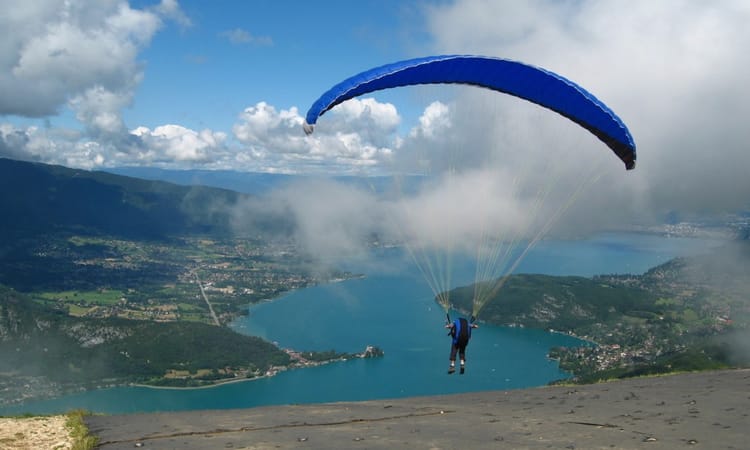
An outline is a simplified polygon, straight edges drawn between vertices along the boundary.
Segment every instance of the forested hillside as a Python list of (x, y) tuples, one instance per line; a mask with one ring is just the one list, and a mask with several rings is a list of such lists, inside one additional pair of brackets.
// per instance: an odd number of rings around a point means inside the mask
[(0, 232), (6, 236), (40, 235), (63, 231), (71, 231), (134, 238), (161, 238), (175, 234), (225, 234), (230, 231), (231, 221), (229, 207), (237, 202), (242, 195), (228, 190), (196, 186), (189, 187), (156, 181), (149, 181), (101, 172), (93, 172), (50, 165), (31, 163), (0, 158), (0, 220)]
[[(750, 296), (750, 241), (738, 240), (706, 254), (687, 258), (677, 258), (654, 268), (641, 275), (602, 275), (591, 278), (536, 275), (513, 275), (481, 311), (480, 320), (495, 324), (549, 329), (574, 334), (598, 345), (573, 349), (554, 349), (550, 354), (560, 360), (562, 367), (573, 372), (580, 380), (589, 382), (601, 378), (618, 377), (683, 370), (695, 370), (750, 365)], [(474, 285), (452, 290), (450, 294), (455, 309), (468, 312), (472, 310)]]
[(0, 286), (0, 391), (26, 384), (43, 385), (50, 389), (78, 386), (140, 382), (152, 384), (198, 385), (217, 379), (231, 378), (233, 373), (246, 377), (261, 374), (271, 366), (286, 366), (290, 361), (289, 356), (272, 344), (256, 337), (241, 335), (225, 327), (219, 327), (201, 323), (136, 321), (117, 319), (91, 319), (71, 317), (64, 313), (39, 306), (30, 298), (11, 289)]

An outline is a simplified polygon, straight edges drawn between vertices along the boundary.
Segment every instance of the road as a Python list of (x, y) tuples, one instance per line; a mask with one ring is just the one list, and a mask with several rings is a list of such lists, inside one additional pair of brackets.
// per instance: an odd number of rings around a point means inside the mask
[(220, 326), (221, 325), (216, 314), (206, 294), (203, 286), (196, 273), (196, 280), (198, 285), (200, 289), (201, 294), (208, 307), (211, 316), (216, 326)]

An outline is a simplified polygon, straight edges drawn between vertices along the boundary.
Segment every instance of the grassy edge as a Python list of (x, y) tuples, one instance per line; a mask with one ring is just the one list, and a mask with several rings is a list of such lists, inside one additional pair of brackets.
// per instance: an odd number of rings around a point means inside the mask
[(549, 387), (573, 387), (603, 384), (630, 380), (645, 379), (665, 377), (688, 374), (696, 374), (720, 371), (745, 370), (749, 368), (741, 366), (730, 366), (726, 367), (715, 368), (695, 370), (682, 369), (669, 372), (659, 372), (623, 377), (614, 376), (589, 380), (582, 382), (576, 382), (565, 379), (551, 382), (545, 386)]
[(73, 440), (72, 450), (93, 450), (98, 443), (99, 438), (90, 434), (88, 428), (84, 422), (83, 417), (92, 414), (84, 410), (74, 410), (66, 413), (66, 427), (69, 431), (70, 435)]

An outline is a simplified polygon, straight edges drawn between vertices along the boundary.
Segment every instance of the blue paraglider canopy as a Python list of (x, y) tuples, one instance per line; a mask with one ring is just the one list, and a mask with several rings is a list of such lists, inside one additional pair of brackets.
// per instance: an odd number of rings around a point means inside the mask
[(306, 133), (312, 133), (313, 126), (324, 113), (342, 102), (370, 92), (397, 87), (422, 84), (463, 84), (481, 87), (512, 95), (527, 100), (556, 112), (580, 125), (603, 141), (624, 163), (628, 170), (635, 168), (636, 150), (632, 136), (626, 126), (615, 113), (593, 95), (572, 81), (549, 71), (519, 62), (499, 58), (467, 55), (445, 55), (413, 59), (394, 63), (371, 69), (349, 78), (334, 86), (315, 101), (307, 113), (304, 128)]

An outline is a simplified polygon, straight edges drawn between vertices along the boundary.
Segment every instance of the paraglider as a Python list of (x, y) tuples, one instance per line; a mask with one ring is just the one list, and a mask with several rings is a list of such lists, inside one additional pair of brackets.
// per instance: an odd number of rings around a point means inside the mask
[(473, 322), (476, 320), (473, 316), (470, 321), (462, 317), (450, 322), (450, 317), (445, 327), (449, 330), (449, 335), (452, 339), (448, 373), (452, 375), (455, 371), (455, 366), (456, 356), (458, 355), (460, 359), (460, 374), (465, 374), (466, 348), (471, 338), (471, 330), (479, 326)]
[(636, 150), (633, 139), (627, 127), (611, 109), (579, 85), (550, 71), (515, 61), (491, 57), (464, 55), (442, 55), (425, 57), (398, 62), (374, 68), (346, 79), (325, 92), (308, 110), (303, 128), (307, 134), (312, 133), (318, 118), (335, 106), (345, 101), (372, 92), (397, 87), (424, 84), (466, 84), (494, 90), (527, 100), (556, 112), (582, 126), (601, 140), (623, 161), (627, 170), (635, 168)]
[[(397, 87), (431, 84), (458, 84), (487, 89), (519, 98), (553, 111), (574, 122), (598, 138), (621, 160), (627, 170), (633, 170), (636, 162), (636, 146), (627, 126), (611, 109), (584, 88), (572, 81), (550, 71), (520, 62), (501, 58), (469, 55), (441, 55), (406, 60), (373, 68), (343, 80), (321, 95), (308, 110), (303, 127), (306, 134), (311, 134), (319, 118), (337, 105), (364, 94)], [(494, 270), (481, 269), (483, 279), (479, 279), (480, 265), (478, 260), (477, 281), (472, 316), (476, 317), (488, 300), (494, 296), (517, 266), (519, 262), (550, 228), (552, 224), (570, 205), (589, 181), (584, 179), (567, 201), (559, 202), (549, 220), (543, 222), (538, 232), (534, 233), (514, 263), (507, 267), (503, 275), (489, 282), (483, 276), (495, 273), (499, 261), (508, 259), (521, 239), (518, 235), (508, 240), (510, 244), (506, 251), (499, 250), (502, 239), (494, 238), (489, 252), (478, 248), (477, 255), (485, 254), (486, 264)], [(421, 249), (406, 242), (406, 248), (431, 286), (438, 302), (448, 311), (450, 304), (447, 298), (448, 286), (438, 287), (436, 282), (430, 283), (438, 266), (447, 267), (451, 265), (439, 259), (434, 264), (425, 257), (425, 264), (419, 264), (417, 254)], [(535, 214), (551, 189), (551, 185), (540, 188), (535, 208), (530, 214)], [(464, 330), (469, 331), (472, 327), (464, 325)]]

